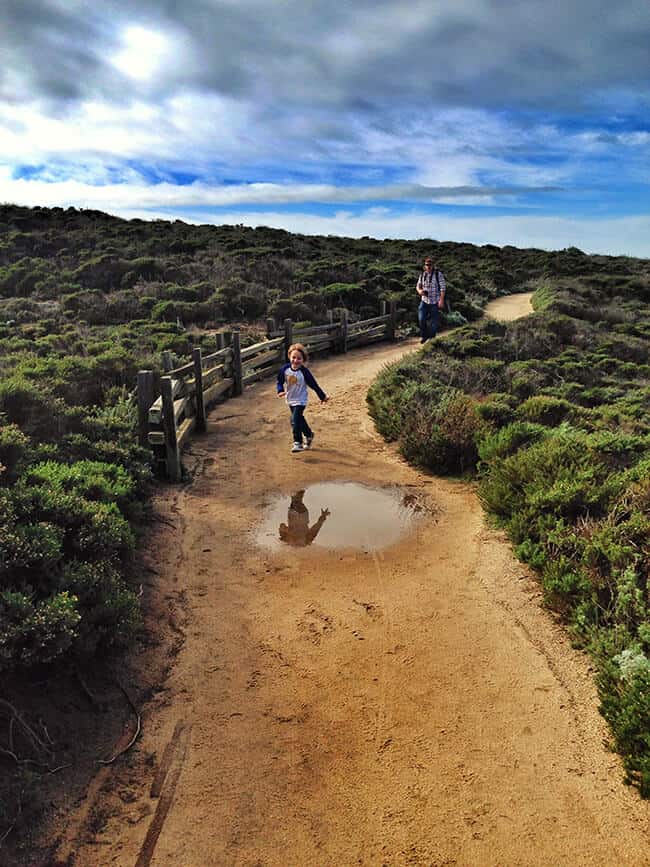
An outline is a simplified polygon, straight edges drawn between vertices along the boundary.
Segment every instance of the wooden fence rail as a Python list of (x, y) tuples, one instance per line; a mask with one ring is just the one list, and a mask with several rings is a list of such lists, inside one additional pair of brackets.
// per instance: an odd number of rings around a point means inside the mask
[(217, 350), (206, 355), (198, 346), (192, 351), (192, 361), (175, 366), (175, 357), (168, 351), (164, 352), (162, 362), (163, 375), (160, 379), (160, 395), (155, 394), (155, 372), (148, 370), (139, 371), (137, 381), (137, 396), (139, 439), (141, 445), (151, 448), (155, 462), (163, 467), (168, 479), (177, 483), (182, 478), (181, 451), (193, 431), (205, 431), (207, 410), (216, 400), (240, 395), (245, 385), (274, 375), (287, 356), (289, 346), (293, 343), (303, 343), (310, 354), (325, 352), (345, 352), (350, 348), (381, 340), (395, 340), (396, 310), (394, 302), (387, 308), (386, 302), (382, 302), (381, 315), (350, 324), (347, 310), (341, 310), (339, 320), (312, 327), (294, 326), (292, 320), (286, 318), (280, 330), (272, 319), (267, 320), (267, 340), (241, 349), (239, 331), (221, 332), (216, 335)]

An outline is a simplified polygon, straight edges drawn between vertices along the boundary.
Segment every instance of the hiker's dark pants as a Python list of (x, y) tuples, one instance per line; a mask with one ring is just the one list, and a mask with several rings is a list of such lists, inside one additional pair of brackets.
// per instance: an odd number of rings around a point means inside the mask
[(421, 301), (418, 308), (418, 321), (422, 340), (427, 340), (434, 337), (438, 333), (440, 318), (440, 311), (437, 304), (431, 304)]

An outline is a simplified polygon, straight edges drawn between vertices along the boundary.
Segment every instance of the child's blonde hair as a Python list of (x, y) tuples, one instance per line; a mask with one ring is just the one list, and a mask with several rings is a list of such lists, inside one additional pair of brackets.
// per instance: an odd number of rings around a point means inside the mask
[(287, 355), (289, 357), (293, 351), (298, 351), (302, 354), (304, 363), (308, 361), (308, 353), (304, 345), (300, 343), (295, 343), (290, 346), (288, 350)]

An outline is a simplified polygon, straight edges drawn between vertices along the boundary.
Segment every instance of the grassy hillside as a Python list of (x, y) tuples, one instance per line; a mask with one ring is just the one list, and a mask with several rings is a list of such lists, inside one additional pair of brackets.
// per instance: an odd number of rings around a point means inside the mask
[(63, 326), (83, 322), (87, 326), (118, 326), (133, 322), (172, 323), (218, 324), (232, 320), (251, 321), (269, 316), (319, 320), (328, 308), (343, 306), (362, 314), (375, 315), (378, 298), (395, 298), (411, 311), (415, 304), (414, 284), (424, 255), (432, 254), (449, 279), (449, 307), (468, 320), (477, 318), (487, 299), (523, 289), (531, 280), (603, 273), (636, 273), (635, 260), (586, 256), (574, 247), (557, 253), (427, 241), (352, 239), (298, 235), (270, 228), (249, 229), (242, 226), (193, 226), (182, 223), (123, 221), (100, 212), (0, 206), (0, 320), (14, 320), (20, 325), (41, 320), (58, 333)]

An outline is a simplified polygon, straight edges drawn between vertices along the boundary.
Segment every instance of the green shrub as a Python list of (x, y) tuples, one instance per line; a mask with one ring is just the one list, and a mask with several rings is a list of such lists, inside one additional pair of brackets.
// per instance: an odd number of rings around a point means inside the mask
[(7, 425), (0, 425), (0, 485), (12, 483), (17, 477), (21, 468), (29, 454), (29, 439), (14, 423)]
[(479, 485), (479, 497), (487, 510), (507, 519), (522, 509), (529, 509), (536, 513), (547, 513), (570, 520), (576, 520), (579, 516), (603, 514), (615, 494), (619, 492), (623, 481), (619, 478), (610, 476), (608, 469), (588, 447), (585, 436), (569, 429), (561, 430), (499, 461), (494, 461)]
[(484, 420), (492, 425), (500, 427), (505, 426), (514, 421), (516, 401), (508, 393), (497, 393), (490, 395), (489, 399), (481, 401), (477, 404), (477, 411)]
[(21, 479), (14, 488), (17, 520), (22, 521), (39, 520), (65, 528), (64, 549), (68, 556), (77, 556), (81, 551), (87, 559), (119, 559), (132, 549), (134, 544), (133, 533), (127, 521), (120, 513), (116, 504), (112, 502), (95, 502), (84, 498), (74, 489), (66, 490), (51, 488), (45, 482), (29, 485)]
[[(640, 473), (643, 468), (639, 463), (641, 458), (650, 453), (650, 435), (627, 434), (619, 431), (615, 432), (607, 430), (592, 433), (587, 438), (588, 447), (614, 470), (636, 467), (634, 473)], [(650, 461), (647, 461), (647, 471), (650, 475)]]
[(517, 410), (517, 416), (527, 421), (555, 427), (565, 420), (571, 420), (575, 414), (575, 408), (569, 401), (555, 398), (544, 395), (534, 395), (523, 402)]
[(539, 370), (537, 365), (529, 362), (518, 362), (510, 365), (508, 370), (509, 380), (509, 389), (515, 396), (521, 400), (525, 400), (530, 397), (538, 394), (547, 384), (547, 378), (545, 374)]
[[(501, 460), (515, 453), (520, 449), (536, 442), (548, 436), (548, 432), (543, 425), (526, 422), (514, 422), (482, 437), (478, 445), (478, 451), (481, 462), (485, 464)], [(482, 415), (481, 408), (479, 404), (478, 411)]]
[(623, 651), (612, 659), (601, 661), (598, 683), (601, 700), (601, 711), (611, 726), (617, 751), (622, 754), (628, 781), (638, 786), (642, 797), (650, 797), (650, 661), (636, 647)]
[(104, 560), (93, 562), (81, 562), (72, 560), (65, 565), (58, 580), (61, 591), (76, 598), (80, 619), (73, 647), (74, 652), (83, 658), (90, 658), (100, 651), (104, 652), (113, 647), (126, 647), (141, 624), (139, 601), (136, 593), (127, 586), (125, 580), (112, 564)]
[(467, 298), (453, 298), (453, 313), (462, 321), (449, 321), (449, 325), (461, 325), (469, 321), (479, 320), (483, 315), (483, 310), (482, 306)]
[(199, 294), (196, 288), (185, 286), (180, 286), (176, 284), (167, 284), (161, 289), (160, 296), (162, 299), (170, 301), (193, 302), (204, 299), (199, 299)]
[[(370, 415), (380, 433), (390, 441), (398, 439), (402, 427), (403, 421), (413, 394), (419, 386), (423, 367), (418, 359), (412, 357), (396, 363), (385, 365), (369, 390), (366, 398)], [(433, 383), (429, 387), (434, 388)]]
[(269, 307), (268, 311), (270, 316), (281, 322), (288, 318), (292, 319), (294, 322), (303, 320), (310, 321), (314, 315), (314, 311), (308, 303), (292, 298), (278, 298)]
[(459, 327), (468, 323), (468, 319), (459, 309), (454, 309), (454, 310), (443, 313), (442, 321), (445, 328)]
[(36, 603), (25, 594), (3, 590), (0, 594), (0, 671), (4, 672), (18, 666), (27, 667), (51, 662), (66, 652), (73, 644), (80, 619), (76, 606), (77, 600), (66, 592), (59, 593)]
[(324, 286), (321, 293), (325, 296), (326, 302), (328, 307), (345, 307), (356, 311), (365, 304), (372, 304), (375, 311), (376, 309), (376, 295), (362, 282), (334, 282)]
[(80, 461), (70, 465), (59, 463), (52, 460), (31, 467), (23, 479), (29, 484), (46, 486), (55, 491), (74, 492), (85, 499), (100, 501), (106, 503), (115, 502), (123, 507), (135, 494), (135, 483), (129, 474), (121, 467), (94, 461)]
[(593, 588), (588, 578), (574, 561), (565, 557), (549, 560), (545, 552), (541, 563), (530, 563), (542, 570), (542, 584), (547, 599), (553, 607), (569, 616), (570, 612), (583, 602), (592, 598)]
[(48, 440), (58, 437), (66, 427), (65, 422), (66, 408), (64, 402), (47, 394), (37, 385), (17, 376), (10, 376), (0, 382), (0, 411), (9, 423), (19, 427), (25, 436)]
[(455, 389), (440, 390), (437, 402), (432, 404), (422, 398), (429, 393), (426, 387), (419, 386), (413, 393), (408, 402), (400, 437), (400, 450), (406, 459), (417, 465), (441, 474), (462, 473), (475, 467), (478, 458), (477, 443), (484, 425), (471, 398)]
[(0, 546), (2, 561), (0, 568), (0, 576), (5, 584), (11, 582), (14, 586), (27, 587), (42, 593), (47, 593), (53, 575), (64, 555), (64, 529), (50, 522), (38, 521), (34, 517), (30, 523), (25, 522), (6, 524)]
[(225, 319), (235, 320), (242, 319), (255, 319), (265, 315), (267, 307), (267, 295), (265, 287), (254, 286), (249, 282), (238, 276), (233, 276), (224, 281), (210, 300), (217, 304), (220, 316)]

